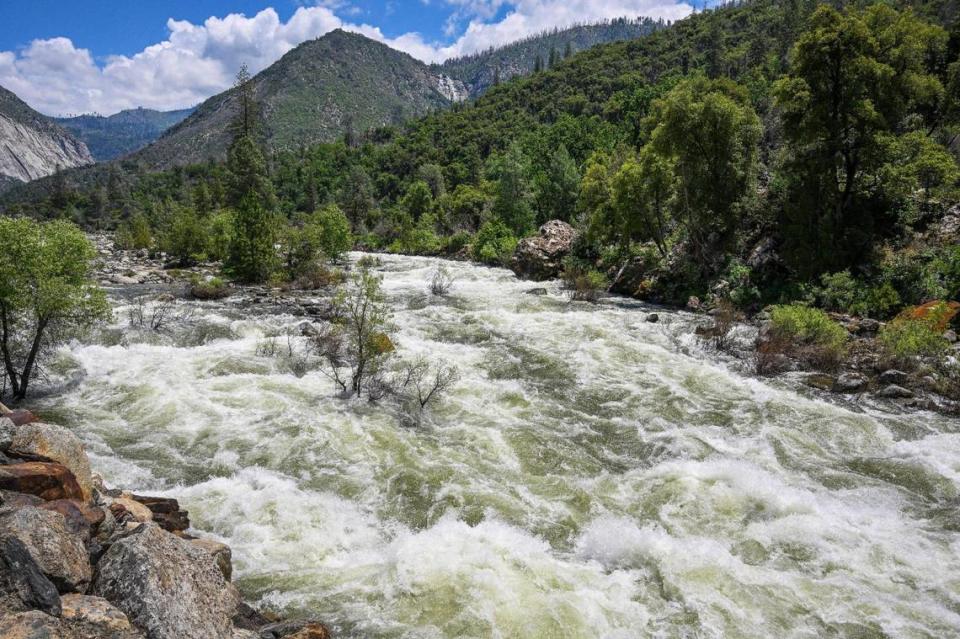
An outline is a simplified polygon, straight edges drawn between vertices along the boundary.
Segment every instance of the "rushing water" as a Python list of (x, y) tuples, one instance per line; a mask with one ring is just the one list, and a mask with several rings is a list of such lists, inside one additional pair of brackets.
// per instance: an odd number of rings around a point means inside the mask
[(960, 634), (960, 423), (931, 414), (894, 415), (826, 401), (788, 383), (756, 380), (700, 347), (691, 335), (692, 316), (660, 312), (660, 323), (645, 322), (647, 308), (619, 299), (596, 305), (568, 303), (554, 284), (541, 298), (523, 293), (534, 286), (502, 270), (451, 263), (456, 280), (449, 298), (423, 298), (435, 260), (384, 256), (382, 272), (402, 357), (421, 355), (458, 364), (462, 379), (419, 427), (403, 427), (393, 406), (337, 400), (329, 379), (314, 371), (297, 378), (283, 360), (257, 355), (265, 336), (281, 334), (301, 321), (289, 316), (248, 316), (231, 304), (197, 304), (199, 324), (174, 339), (124, 329), (125, 309), (118, 307), (116, 327), (91, 344), (74, 345), (58, 366), (85, 372), (79, 385), (45, 401), (87, 441), (95, 469), (112, 485), (176, 495), (189, 510), (194, 525), (233, 546), (236, 583), (249, 599), (275, 611), (318, 614), (344, 637), (857, 637), (946, 637)]

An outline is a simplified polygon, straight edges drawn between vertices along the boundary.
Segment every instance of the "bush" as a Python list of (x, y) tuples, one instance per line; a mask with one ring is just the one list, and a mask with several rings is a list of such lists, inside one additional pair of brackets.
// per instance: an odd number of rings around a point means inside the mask
[(786, 353), (811, 365), (827, 369), (836, 367), (846, 354), (849, 336), (846, 330), (834, 321), (822, 310), (799, 305), (781, 305), (772, 307), (769, 339), (784, 346)]
[(485, 222), (476, 234), (472, 248), (472, 254), (474, 259), (479, 262), (496, 265), (504, 265), (509, 259), (516, 247), (517, 241), (512, 232), (502, 221), (496, 219)]
[(563, 276), (564, 286), (571, 300), (596, 302), (610, 285), (606, 276), (588, 264), (583, 263), (577, 260), (568, 258), (565, 262), (565, 268)]
[(918, 360), (925, 357), (941, 357), (949, 347), (947, 340), (931, 324), (925, 321), (899, 318), (883, 326), (878, 335), (878, 340), (883, 355), (888, 364), (904, 368), (913, 368)]
[(189, 292), (192, 298), (203, 300), (210, 300), (221, 299), (229, 296), (231, 292), (229, 285), (219, 278), (216, 277), (205, 280), (195, 276), (191, 281)]
[(337, 260), (347, 251), (351, 249), (353, 244), (353, 237), (350, 230), (350, 224), (342, 210), (336, 204), (331, 204), (318, 211), (311, 216), (310, 223), (319, 228), (319, 248), (328, 259)]
[(849, 312), (859, 298), (859, 292), (861, 288), (848, 270), (822, 275), (820, 288), (817, 296), (822, 307), (832, 311)]
[(442, 242), (442, 251), (449, 255), (455, 255), (465, 248), (468, 247), (473, 239), (473, 235), (466, 231), (461, 231), (445, 238)]

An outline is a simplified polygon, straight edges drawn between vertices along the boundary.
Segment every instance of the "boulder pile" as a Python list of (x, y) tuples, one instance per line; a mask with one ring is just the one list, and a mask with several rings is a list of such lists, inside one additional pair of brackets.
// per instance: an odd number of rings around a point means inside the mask
[(576, 231), (572, 226), (560, 220), (551, 220), (541, 226), (538, 235), (520, 240), (510, 261), (510, 267), (519, 278), (541, 281), (558, 277), (563, 271), (563, 258), (569, 254), (576, 236)]
[(190, 534), (189, 517), (174, 498), (135, 495), (125, 491), (108, 489), (92, 471), (81, 442), (69, 429), (38, 421), (28, 411), (0, 414), (0, 636), (30, 639), (270, 639), (327, 639), (330, 631), (317, 620), (280, 621), (266, 617), (244, 603), (231, 580), (231, 551), (225, 544)]

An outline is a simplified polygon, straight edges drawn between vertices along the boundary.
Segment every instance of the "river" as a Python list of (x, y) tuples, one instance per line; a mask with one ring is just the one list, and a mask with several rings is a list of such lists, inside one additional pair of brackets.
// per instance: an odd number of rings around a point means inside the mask
[(261, 355), (265, 337), (294, 329), (302, 317), (249, 314), (230, 302), (197, 302), (191, 327), (165, 336), (127, 328), (125, 300), (116, 297), (115, 326), (62, 352), (52, 370), (83, 375), (79, 382), (41, 404), (81, 436), (106, 484), (178, 497), (198, 529), (232, 545), (235, 582), (250, 601), (272, 610), (318, 615), (343, 637), (635, 638), (640, 637), (947, 637), (960, 635), (960, 422), (927, 412), (899, 415), (823, 398), (789, 380), (758, 380), (698, 343), (692, 334), (693, 315), (660, 311), (659, 323), (646, 322), (648, 307), (615, 297), (600, 304), (569, 303), (554, 282), (543, 297), (524, 293), (538, 284), (517, 281), (509, 271), (451, 262), (456, 283), (444, 299), (423, 296), (436, 260), (383, 255), (379, 271), (391, 306), (399, 357), (424, 356), (457, 364), (462, 378), (418, 427), (404, 424), (391, 403), (372, 404), (336, 398), (330, 380), (314, 370), (299, 378), (284, 360)]

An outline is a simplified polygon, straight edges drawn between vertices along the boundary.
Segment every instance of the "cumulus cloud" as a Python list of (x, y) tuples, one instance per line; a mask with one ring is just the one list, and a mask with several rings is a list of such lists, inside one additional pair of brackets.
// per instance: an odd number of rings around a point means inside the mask
[(357, 32), (430, 63), (504, 44), (538, 32), (575, 23), (627, 16), (646, 16), (677, 20), (692, 11), (688, 3), (665, 0), (439, 0), (452, 9), (447, 27), (460, 35), (448, 43), (429, 42), (415, 31), (389, 38), (376, 26), (345, 21), (336, 12), (351, 14), (350, 7), (339, 0), (327, 0), (300, 8), (284, 23), (273, 8), (266, 8), (250, 18), (240, 14), (209, 18), (200, 24), (171, 19), (167, 21), (168, 38), (131, 56), (110, 56), (98, 64), (88, 50), (77, 48), (67, 37), (35, 40), (20, 51), (0, 51), (0, 83), (41, 112), (52, 115), (98, 112), (106, 114), (138, 106), (166, 110), (191, 106), (228, 87), (240, 66), (245, 63), (253, 74), (263, 69), (297, 45), (338, 28)]

